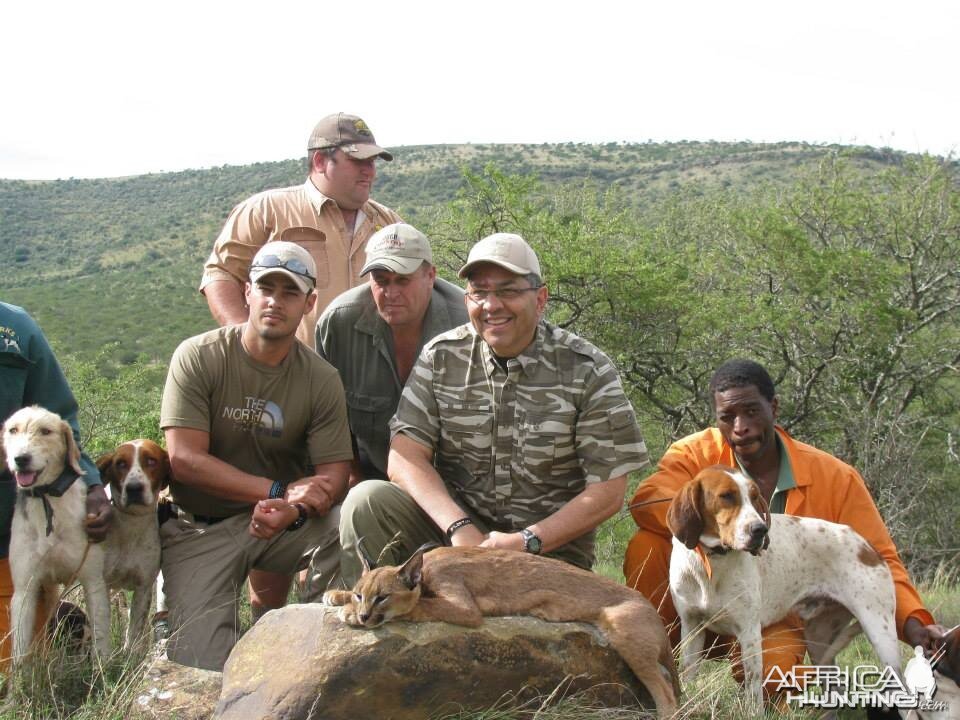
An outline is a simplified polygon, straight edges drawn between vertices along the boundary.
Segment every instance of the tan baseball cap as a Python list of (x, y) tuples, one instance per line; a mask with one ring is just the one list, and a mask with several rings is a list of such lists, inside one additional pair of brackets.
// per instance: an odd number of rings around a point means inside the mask
[(290, 278), (296, 283), (300, 290), (306, 294), (310, 293), (315, 287), (317, 271), (315, 261), (308, 251), (295, 243), (283, 241), (272, 241), (267, 243), (257, 252), (251, 264), (249, 273), (250, 281), (255, 282), (263, 276), (274, 273), (280, 273)]
[(495, 233), (484, 238), (475, 244), (470, 250), (466, 264), (461, 268), (458, 274), (459, 278), (466, 278), (473, 267), (481, 263), (492, 263), (502, 267), (513, 273), (520, 275), (534, 274), (542, 280), (540, 265), (536, 254), (523, 238), (517, 234), (507, 233)]
[(387, 226), (376, 232), (369, 240), (366, 247), (366, 262), (360, 272), (361, 276), (375, 269), (382, 269), (405, 275), (415, 272), (424, 261), (432, 264), (432, 251), (428, 238), (420, 231), (408, 224), (396, 223)]
[(377, 157), (390, 162), (393, 158), (391, 153), (377, 145), (372, 132), (365, 122), (357, 116), (344, 113), (338, 113), (327, 116), (320, 120), (314, 128), (308, 141), (308, 151), (316, 149), (334, 147), (341, 149), (345, 154), (361, 160)]

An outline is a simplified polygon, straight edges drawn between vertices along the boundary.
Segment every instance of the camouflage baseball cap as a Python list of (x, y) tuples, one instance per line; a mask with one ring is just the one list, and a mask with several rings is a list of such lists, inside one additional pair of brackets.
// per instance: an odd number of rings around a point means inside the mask
[(315, 149), (337, 147), (351, 157), (362, 160), (378, 157), (390, 162), (393, 158), (391, 153), (377, 145), (373, 133), (364, 121), (357, 116), (344, 113), (337, 113), (325, 117), (317, 123), (310, 136), (308, 143), (308, 152)]
[(470, 250), (467, 262), (460, 270), (458, 274), (459, 278), (466, 278), (473, 267), (481, 263), (492, 263), (504, 268), (513, 273), (520, 275), (534, 274), (542, 280), (540, 265), (536, 254), (520, 235), (509, 233), (495, 233), (484, 238), (475, 244)]
[(428, 239), (424, 234), (412, 226), (404, 223), (396, 223), (387, 226), (376, 232), (367, 243), (366, 250), (367, 261), (360, 272), (361, 276), (375, 269), (383, 269), (397, 273), (407, 275), (416, 271), (424, 261), (432, 264), (432, 250)]
[(284, 241), (271, 241), (262, 246), (255, 256), (251, 264), (249, 273), (250, 281), (255, 282), (263, 276), (274, 273), (281, 273), (294, 281), (302, 292), (308, 294), (315, 288), (317, 271), (315, 261), (308, 251), (295, 243)]

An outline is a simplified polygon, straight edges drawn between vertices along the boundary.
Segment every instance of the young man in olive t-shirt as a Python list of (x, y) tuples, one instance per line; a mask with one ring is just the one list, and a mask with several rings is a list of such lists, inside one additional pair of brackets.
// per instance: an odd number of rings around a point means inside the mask
[(179, 515), (161, 525), (162, 565), (172, 633), (167, 648), (168, 657), (177, 663), (220, 671), (239, 635), (238, 594), (251, 568), (290, 574), (312, 562), (312, 574), (322, 578), (313, 590), (322, 591), (338, 569), (339, 551), (338, 532), (339, 504), (345, 495), (352, 451), (342, 386), (337, 371), (296, 339), (297, 326), (316, 301), (314, 259), (293, 243), (271, 242), (254, 257), (244, 295), (250, 308), (249, 321), (188, 339), (174, 352), (164, 390), (161, 416), (174, 476), (170, 489)]

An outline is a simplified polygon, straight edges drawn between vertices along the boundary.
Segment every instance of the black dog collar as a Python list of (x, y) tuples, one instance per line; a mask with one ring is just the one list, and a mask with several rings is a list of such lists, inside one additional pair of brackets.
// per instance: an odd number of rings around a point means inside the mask
[(80, 476), (68, 469), (54, 482), (40, 487), (22, 488), (18, 486), (18, 491), (28, 497), (40, 498), (43, 502), (46, 519), (46, 536), (51, 535), (53, 528), (53, 509), (47, 496), (61, 497), (73, 484)]

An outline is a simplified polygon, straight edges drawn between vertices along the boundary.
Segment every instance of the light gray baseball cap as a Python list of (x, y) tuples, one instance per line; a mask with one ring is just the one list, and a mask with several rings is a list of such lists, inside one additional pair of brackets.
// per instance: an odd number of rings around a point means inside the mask
[(412, 226), (404, 223), (395, 223), (380, 229), (369, 239), (366, 248), (366, 262), (360, 272), (361, 276), (375, 269), (382, 269), (405, 275), (415, 272), (424, 261), (432, 264), (432, 250), (428, 239), (423, 233)]
[(292, 279), (303, 293), (308, 294), (315, 288), (317, 271), (315, 261), (308, 251), (295, 243), (277, 240), (269, 242), (262, 246), (251, 263), (249, 274), (250, 282), (256, 282), (259, 278), (272, 273), (280, 273)]
[(542, 275), (537, 255), (521, 236), (511, 233), (495, 233), (484, 238), (475, 244), (470, 250), (466, 264), (461, 268), (458, 274), (459, 278), (466, 278), (473, 267), (481, 263), (491, 263), (504, 268), (513, 273), (520, 275), (535, 274), (542, 282)]

